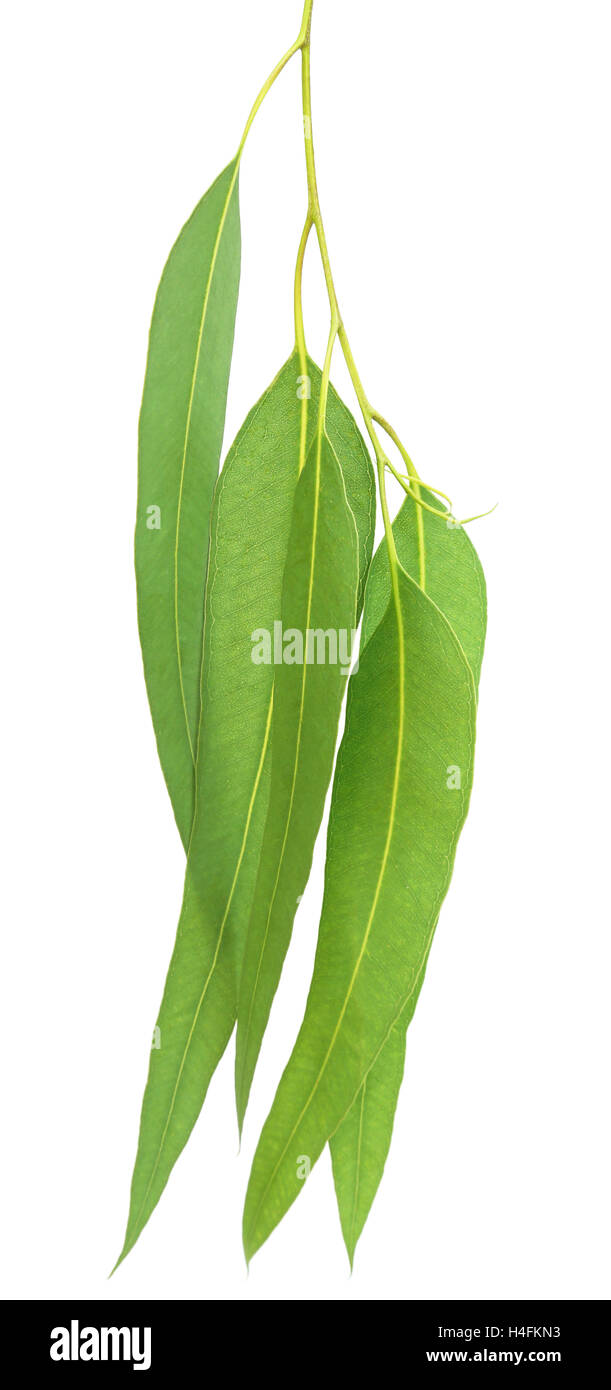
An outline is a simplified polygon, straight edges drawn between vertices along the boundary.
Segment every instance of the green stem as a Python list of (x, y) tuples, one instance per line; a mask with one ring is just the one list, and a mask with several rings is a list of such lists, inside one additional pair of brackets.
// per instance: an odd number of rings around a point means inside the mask
[(302, 406), (301, 411), (299, 465), (299, 475), (305, 464), (307, 437), (308, 404), (310, 387), (302, 303), (302, 284), (304, 257), (313, 223), (308, 211), (300, 242), (295, 273), (294, 296), (294, 307), (296, 350), (299, 356), (301, 397)]
[(313, 0), (305, 0), (305, 4), (300, 31), (298, 37), (276, 65), (261, 89), (251, 109), (237, 152), (237, 161), (239, 165), (250, 129), (263, 102), (280, 74), (296, 53), (303, 49), (304, 44), (309, 40), (309, 35)]
[(296, 344), (296, 349), (298, 353), (302, 372), (306, 373), (307, 363), (307, 353), (304, 327), (302, 303), (302, 288), (303, 268), (306, 249), (313, 223), (308, 211), (299, 246), (295, 275), (294, 296), (294, 309)]
[[(417, 502), (421, 502), (420, 479), (416, 468), (393, 427), (382, 416), (376, 412), (374, 418), (380, 426), (391, 439), (400, 453), (406, 465), (410, 482), (410, 488)], [(424, 520), (421, 506), (416, 507), (416, 517), (419, 563), (419, 578), (420, 586), (424, 592), (426, 585), (426, 564), (425, 551)], [(391, 464), (393, 475), (401, 482), (401, 479)]]
[(320, 391), (318, 423), (319, 434), (322, 435), (325, 423), (329, 388), (332, 357), (335, 341), (337, 337), (337, 326), (334, 321), (331, 324), (323, 368)]
[(343, 322), (333, 278), (318, 191), (313, 136), (311, 90), (311, 23), (313, 0), (307, 3), (307, 29), (302, 48), (302, 86), (305, 151), (308, 191), (308, 215), (316, 230), (331, 312), (330, 350), (337, 334), (376, 458), (380, 497), (391, 576), (391, 582), (398, 615), (400, 610), (398, 579), (398, 560), (387, 501), (385, 471), (388, 462), (374, 425), (374, 414), (367, 398), (354, 358)]
[[(299, 472), (305, 464), (305, 454), (307, 439), (307, 419), (308, 413), (307, 354), (303, 322), (302, 301), (302, 280), (303, 264), (308, 238), (313, 222), (308, 214), (300, 244), (295, 279), (295, 314), (296, 346), (299, 356), (303, 390), (301, 418)], [(297, 52), (302, 51), (309, 40), (313, 0), (305, 0), (300, 30), (297, 38), (276, 65), (262, 87), (250, 111), (235, 158), (235, 166), (228, 196), (228, 202), (233, 192), (237, 179), (242, 156), (248, 136), (257, 114), (266, 97), (281, 73)]]

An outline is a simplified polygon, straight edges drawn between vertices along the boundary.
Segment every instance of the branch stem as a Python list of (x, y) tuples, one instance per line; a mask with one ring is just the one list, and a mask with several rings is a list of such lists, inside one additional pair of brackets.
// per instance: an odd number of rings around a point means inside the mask
[(343, 321), (333, 277), (318, 190), (313, 136), (311, 86), (311, 25), (313, 0), (306, 0), (307, 26), (302, 48), (302, 93), (304, 136), (308, 194), (308, 219), (316, 231), (331, 313), (331, 328), (326, 364), (330, 368), (330, 357), (335, 337), (338, 337), (367, 431), (375, 453), (382, 513), (395, 603), (399, 612), (398, 560), (387, 501), (385, 471), (388, 461), (374, 424), (375, 415), (369, 403), (354, 357)]

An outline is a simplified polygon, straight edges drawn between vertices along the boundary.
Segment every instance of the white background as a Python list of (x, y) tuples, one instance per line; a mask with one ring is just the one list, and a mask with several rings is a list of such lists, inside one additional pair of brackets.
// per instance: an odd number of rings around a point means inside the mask
[[(303, 905), (266, 1042), (240, 1159), (233, 1110), (233, 1044), (215, 1078), (202, 1117), (138, 1246), (110, 1283), (106, 1277), (121, 1245), (149, 1042), (180, 908), (183, 860), (155, 751), (141, 670), (132, 561), (138, 413), (152, 300), (169, 247), (198, 198), (235, 151), (253, 95), (299, 28), (300, 0), (119, 0), (83, 3), (7, 5), (2, 63), (2, 391), (3, 797), (2, 1165), (4, 1293), (9, 1297), (270, 1299), (601, 1298), (608, 1296), (609, 734), (608, 657), (609, 479), (611, 10), (591, 0), (316, 0), (313, 39), (314, 124), (323, 212), (346, 324), (370, 399), (397, 425), (423, 477), (451, 493), (459, 516), (501, 505), (470, 529), (489, 577), (489, 636), (481, 688), (477, 768), (472, 807), (408, 1047), (407, 1070), (388, 1167), (349, 1279), (326, 1156), (246, 1277), (240, 1242), (241, 1208), (253, 1149), (302, 1015), (318, 924), (324, 843)], [(292, 270), (305, 207), (297, 59), (271, 94), (249, 140), (242, 173), (243, 274), (226, 441), (292, 348)], [(314, 252), (306, 274), (310, 346), (320, 358), (327, 318)], [(352, 403), (338, 359), (335, 379)]]

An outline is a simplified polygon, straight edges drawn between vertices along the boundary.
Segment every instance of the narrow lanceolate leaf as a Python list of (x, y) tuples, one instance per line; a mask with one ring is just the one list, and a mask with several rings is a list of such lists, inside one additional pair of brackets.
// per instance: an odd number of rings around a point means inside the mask
[(356, 618), (359, 579), (357, 534), (339, 463), (321, 424), (298, 484), (282, 592), (281, 627), (285, 643), (282, 665), (276, 666), (272, 734), (272, 766), (270, 800), (254, 901), (247, 938), (239, 1000), (236, 1057), (236, 1097), (241, 1128), (259, 1050), (288, 945), (298, 901), (309, 876), (313, 851), (331, 775), (341, 705), (350, 665), (352, 639)]
[[(143, 1106), (123, 1258), (134, 1244), (154, 1208), (201, 1109), (210, 1079), (234, 1027), (243, 941), (248, 923), (269, 793), (269, 743), (273, 702), (274, 665), (254, 660), (260, 628), (272, 634), (281, 609), (282, 584), (300, 462), (303, 387), (298, 359), (293, 356), (249, 415), (226, 460), (214, 497), (205, 613), (202, 700), (198, 748), (196, 811), (190, 844), (181, 917), (158, 1022)], [(352, 505), (365, 530), (369, 526), (371, 469), (361, 440), (363, 468), (352, 470)], [(340, 439), (351, 435), (349, 414), (336, 398), (328, 405)], [(307, 449), (316, 423), (317, 370), (310, 363), (312, 379), (305, 443)]]
[(146, 683), (161, 763), (183, 844), (188, 845), (194, 809), (194, 769), (199, 719), (199, 693), (202, 650), (202, 621), (211, 506), (222, 444), (240, 270), (240, 239), (237, 165), (233, 161), (205, 194), (180, 234), (163, 272), (153, 313), (139, 430), (139, 480), (135, 547), (138, 599), (138, 617)]
[[(358, 1241), (381, 1180), (391, 1140), (395, 1112), (404, 1069), (406, 1034), (418, 997), (414, 992), (362, 1085), (355, 1102), (331, 1140), (334, 1179), (343, 1234), (351, 1263)], [(449, 517), (442, 519), (424, 510), (419, 514), (414, 503), (407, 498), (393, 526), (398, 555), (405, 569), (418, 581), (450, 621), (471, 668), (477, 690), (482, 661), (486, 627), (486, 587), (478, 556), (463, 528), (454, 525)], [(365, 642), (370, 638), (386, 608), (391, 588), (387, 552), (384, 543), (377, 552), (370, 571), (363, 625)], [(435, 506), (435, 499), (423, 490), (423, 499)]]
[(399, 567), (396, 598), (392, 596), (382, 619), (365, 648), (357, 674), (351, 678), (345, 732), (338, 760), (330, 819), (324, 902), (314, 972), (303, 1024), (255, 1153), (244, 1212), (244, 1241), (247, 1259), (260, 1247), (302, 1189), (303, 1156), (313, 1164), (346, 1115), (397, 1020), (419, 988), (441, 903), (448, 887), (459, 833), (466, 814), (472, 779), (476, 699), (472, 674), (455, 634), (439, 609)]

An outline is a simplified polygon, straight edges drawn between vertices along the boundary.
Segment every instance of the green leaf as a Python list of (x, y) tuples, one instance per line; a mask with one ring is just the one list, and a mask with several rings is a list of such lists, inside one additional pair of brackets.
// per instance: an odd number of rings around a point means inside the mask
[(139, 429), (139, 477), (135, 547), (139, 626), (147, 690), (162, 767), (183, 843), (188, 846), (194, 807), (194, 767), (197, 743), (204, 593), (211, 507), (222, 443), (240, 272), (240, 239), (237, 161), (228, 166), (200, 201), (175, 243), (161, 278), (153, 314)]
[[(262, 628), (272, 632), (281, 607), (282, 583), (301, 458), (302, 386), (298, 359), (294, 354), (247, 418), (230, 451), (216, 489), (212, 513), (209, 575), (206, 589), (202, 698), (197, 765), (196, 812), (190, 844), (181, 916), (157, 1026), (160, 1047), (153, 1049), (143, 1105), (126, 1238), (120, 1261), (133, 1246), (155, 1206), (202, 1107), (209, 1082), (234, 1027), (244, 938), (249, 918), (269, 794), (269, 748), (275, 667), (253, 662), (253, 633)], [(366, 530), (371, 508), (372, 468), (361, 440), (361, 469), (352, 468), (352, 507)], [(349, 413), (336, 397), (329, 401), (330, 424), (339, 439), (352, 436)], [(310, 364), (312, 391), (304, 444), (307, 449), (315, 424), (319, 372)]]
[(337, 457), (321, 426), (298, 484), (282, 594), (282, 632), (291, 638), (282, 664), (276, 667), (272, 737), (272, 774), (270, 800), (254, 901), (247, 937), (239, 999), (236, 1056), (236, 1099), (241, 1129), (255, 1066), (288, 946), (297, 905), (308, 878), (332, 769), (341, 706), (350, 664), (359, 585), (357, 535)]
[[(365, 648), (358, 671), (350, 680), (346, 729), (339, 754), (331, 808), (324, 901), (313, 977), (302, 1027), (261, 1136), (252, 1167), (244, 1214), (244, 1242), (247, 1259), (260, 1247), (302, 1189), (303, 1156), (313, 1165), (349, 1110), (399, 1016), (419, 987), (439, 910), (449, 884), (457, 841), (467, 810), (472, 779), (476, 700), (472, 674), (456, 637), (441, 612), (399, 566), (396, 593)], [(450, 789), (448, 769), (460, 767), (460, 786)]]
[[(478, 688), (483, 656), (487, 615), (485, 578), (477, 553), (464, 528), (455, 523), (448, 512), (443, 518), (420, 508), (407, 497), (392, 525), (399, 559), (404, 569), (425, 591), (442, 612), (458, 637)], [(386, 544), (382, 542), (378, 548), (371, 566), (363, 618), (363, 645), (368, 641), (384, 614), (390, 593), (390, 579)], [(422, 487), (422, 499), (432, 506), (439, 506), (439, 500)]]
[[(415, 992), (390, 1034), (381, 1052), (365, 1079), (356, 1100), (330, 1142), (335, 1186), (343, 1234), (352, 1266), (354, 1252), (379, 1185), (390, 1146), (396, 1105), (403, 1075), (407, 1029), (419, 995)], [(407, 498), (393, 526), (398, 555), (405, 570), (423, 582), (431, 598), (449, 619), (469, 662), (477, 690), (484, 648), (486, 625), (486, 593), (484, 577), (477, 554), (463, 528), (455, 526), (448, 515), (445, 519), (418, 508)], [(365, 639), (373, 633), (385, 609), (390, 592), (390, 578), (386, 545), (382, 544), (375, 555), (368, 584), (364, 620)], [(435, 499), (423, 489), (423, 499), (436, 506)]]

